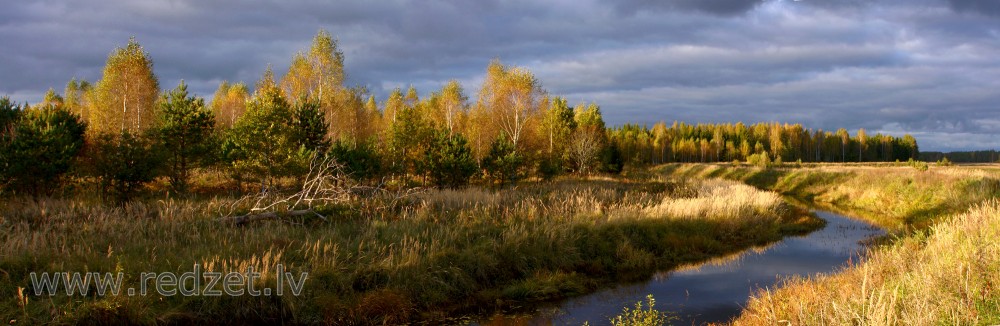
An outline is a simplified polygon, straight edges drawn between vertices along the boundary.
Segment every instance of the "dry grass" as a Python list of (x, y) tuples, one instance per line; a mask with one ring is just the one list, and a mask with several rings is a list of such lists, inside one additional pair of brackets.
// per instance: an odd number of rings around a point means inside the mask
[[(648, 277), (663, 269), (739, 251), (744, 248), (777, 240), (791, 229), (809, 223), (785, 208), (765, 207), (767, 194), (737, 185), (715, 181), (696, 186), (676, 182), (615, 180), (565, 180), (554, 183), (528, 183), (516, 188), (494, 191), (472, 188), (459, 191), (428, 191), (399, 200), (388, 196), (358, 196), (345, 205), (319, 207), (330, 222), (306, 218), (289, 222), (269, 221), (239, 228), (214, 220), (234, 208), (235, 197), (151, 200), (115, 207), (85, 200), (49, 199), (38, 201), (6, 199), (0, 207), (0, 317), (25, 323), (75, 323), (86, 320), (109, 323), (210, 323), (222, 320), (235, 323), (370, 324), (441, 320), (456, 314), (484, 311), (585, 293), (609, 282)], [(249, 267), (266, 274), (282, 263), (290, 273), (310, 272), (302, 297), (162, 297), (158, 296), (52, 297), (18, 296), (19, 289), (29, 287), (29, 272), (126, 272), (125, 286), (134, 285), (141, 271), (187, 273), (197, 263), (207, 271), (244, 271)], [(744, 202), (741, 213), (726, 212), (724, 207), (717, 207), (710, 201)], [(660, 212), (655, 207), (674, 207), (703, 207), (677, 214)], [(261, 286), (274, 286), (274, 277), (265, 274)], [(250, 210), (249, 204), (236, 204), (236, 210)]]
[(701, 181), (697, 189), (697, 196), (688, 198), (665, 198), (660, 204), (646, 209), (646, 213), (653, 216), (658, 216), (662, 215), (677, 218), (695, 218), (699, 219), (708, 217), (727, 220), (760, 218), (777, 221), (777, 217), (785, 215), (787, 206), (782, 198), (774, 192), (765, 191), (737, 182), (718, 179)]
[(1000, 282), (1000, 247), (995, 243), (1000, 236), (1000, 202), (992, 200), (931, 228), (927, 235), (907, 238), (894, 245), (880, 248), (872, 252), (866, 262), (837, 274), (810, 279), (789, 280), (780, 289), (761, 291), (750, 302), (745, 312), (734, 324), (739, 325), (771, 325), (785, 323), (796, 325), (921, 325), (942, 324), (965, 325), (994, 324), (1000, 323), (1000, 292), (996, 287)]
[(780, 288), (758, 291), (735, 325), (865, 325), (1000, 324), (1000, 248), (996, 243), (1000, 232), (1000, 171), (990, 166), (934, 166), (925, 172), (907, 167), (817, 165), (799, 169), (773, 169), (735, 168), (716, 165), (677, 165), (662, 168), (671, 175), (700, 178), (719, 177), (739, 180), (804, 200), (834, 207), (865, 218), (896, 231), (897, 238), (890, 243), (871, 249), (865, 261), (835, 274), (787, 280)]
[(723, 178), (741, 181), (751, 185), (824, 206), (846, 211), (865, 218), (887, 229), (898, 231), (924, 230), (947, 216), (959, 213), (980, 202), (1000, 195), (1000, 173), (979, 167), (932, 167), (926, 172), (903, 166), (835, 165), (827, 164), (811, 165), (807, 168), (790, 168), (766, 169), (742, 167), (736, 168), (725, 165), (687, 164), (663, 166), (659, 169), (672, 176), (695, 178)]

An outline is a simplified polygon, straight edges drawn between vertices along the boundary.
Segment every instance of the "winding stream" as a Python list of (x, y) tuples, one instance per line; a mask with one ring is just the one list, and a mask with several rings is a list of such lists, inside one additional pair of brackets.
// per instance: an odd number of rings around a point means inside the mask
[(803, 236), (789, 237), (767, 247), (751, 249), (739, 254), (714, 260), (697, 266), (686, 267), (659, 274), (647, 282), (623, 285), (564, 301), (553, 306), (540, 308), (531, 316), (497, 316), (480, 322), (487, 325), (580, 325), (587, 321), (591, 325), (607, 325), (610, 317), (619, 314), (624, 306), (633, 307), (636, 302), (643, 301), (648, 293), (655, 297), (657, 309), (668, 311), (681, 319), (673, 322), (679, 325), (701, 324), (711, 322), (725, 322), (738, 315), (755, 289), (775, 286), (782, 278), (790, 276), (808, 276), (836, 271), (852, 260), (857, 260), (863, 249), (864, 240), (885, 234), (883, 230), (863, 221), (824, 211), (815, 211), (816, 215), (827, 221), (827, 225), (822, 229)]

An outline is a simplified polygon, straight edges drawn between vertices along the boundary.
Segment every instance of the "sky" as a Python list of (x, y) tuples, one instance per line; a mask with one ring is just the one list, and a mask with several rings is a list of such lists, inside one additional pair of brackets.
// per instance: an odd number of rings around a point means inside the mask
[(0, 14), (0, 93), (20, 102), (38, 102), (50, 87), (61, 92), (71, 77), (97, 81), (109, 53), (133, 37), (149, 52), (162, 88), (174, 88), (182, 78), (193, 93), (209, 99), (222, 80), (254, 83), (270, 63), (280, 77), (296, 52), (306, 50), (319, 29), (330, 31), (344, 53), (348, 85), (364, 85), (382, 101), (393, 88), (413, 85), (422, 95), (438, 90), (451, 78), (461, 81), (469, 98), (475, 99), (488, 63), (494, 59), (531, 70), (549, 94), (566, 97), (571, 104), (596, 101), (609, 125), (681, 121), (692, 123), (779, 121), (828, 130), (865, 128), (868, 133), (914, 134), (923, 150), (1000, 149), (1000, 0), (553, 0), (472, 1), (458, 0), (319, 1), (271, 0), (119, 0), (97, 1), (43, 0), (7, 2)]

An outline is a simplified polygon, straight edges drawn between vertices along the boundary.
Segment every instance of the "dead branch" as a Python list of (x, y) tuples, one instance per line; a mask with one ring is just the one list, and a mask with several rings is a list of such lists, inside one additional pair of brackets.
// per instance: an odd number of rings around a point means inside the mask
[[(313, 209), (317, 206), (350, 201), (351, 196), (349, 180), (343, 170), (342, 166), (330, 158), (323, 158), (314, 155), (310, 160), (309, 169), (299, 190), (293, 194), (283, 195), (276, 190), (264, 188), (260, 193), (245, 196), (232, 203), (229, 207), (229, 212), (218, 220), (225, 222), (240, 225), (256, 221), (277, 219), (285, 217), (298, 217), (312, 214), (326, 221), (326, 217), (318, 213)], [(239, 208), (249, 202), (254, 202), (246, 215), (233, 215)]]
[[(217, 220), (224, 222), (239, 225), (265, 220), (277, 220), (310, 215), (314, 215), (327, 222), (326, 218), (315, 211), (316, 206), (345, 203), (361, 198), (380, 198), (375, 201), (383, 204), (370, 207), (376, 211), (386, 211), (399, 206), (408, 198), (423, 192), (421, 188), (389, 189), (384, 178), (374, 185), (360, 185), (349, 178), (340, 164), (333, 159), (314, 156), (310, 161), (308, 172), (305, 176), (299, 190), (292, 194), (282, 194), (276, 190), (265, 188), (259, 193), (244, 196), (229, 205), (228, 212)], [(237, 216), (238, 211), (248, 213)], [(251, 205), (248, 212), (246, 207)]]

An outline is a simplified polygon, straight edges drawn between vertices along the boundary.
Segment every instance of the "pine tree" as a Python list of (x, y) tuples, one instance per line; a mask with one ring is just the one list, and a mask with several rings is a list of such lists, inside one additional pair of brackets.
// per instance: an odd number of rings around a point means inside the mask
[(435, 132), (434, 137), (425, 153), (425, 166), (435, 186), (442, 189), (446, 187), (454, 189), (464, 186), (469, 182), (469, 178), (476, 173), (476, 163), (464, 137), (459, 134), (453, 134), (444, 129)]
[(89, 154), (91, 173), (98, 178), (102, 193), (120, 203), (127, 202), (136, 196), (147, 184), (155, 179), (159, 174), (162, 162), (161, 153), (155, 146), (155, 141), (147, 135), (135, 135), (127, 130), (116, 135), (110, 133), (100, 134), (94, 138), (94, 145), (92, 150)]
[(171, 188), (182, 193), (188, 190), (190, 175), (190, 171), (196, 167), (204, 166), (211, 162), (210, 156), (213, 152), (214, 146), (213, 134), (215, 118), (210, 110), (206, 110), (203, 99), (189, 95), (186, 84), (182, 81), (177, 87), (164, 96), (160, 102), (158, 134), (159, 145), (165, 152), (167, 175), (170, 179)]
[(294, 120), (295, 128), (300, 134), (300, 145), (311, 151), (318, 153), (325, 153), (330, 146), (330, 142), (326, 139), (328, 126), (320, 110), (319, 105), (315, 102), (304, 100), (300, 100), (294, 111)]
[(223, 148), (223, 152), (237, 181), (249, 176), (265, 187), (273, 186), (277, 178), (295, 175), (303, 170), (312, 153), (301, 146), (300, 133), (296, 130), (293, 111), (276, 87), (264, 87), (258, 91), (248, 105), (247, 113), (227, 132)]
[(524, 164), (524, 159), (522, 155), (517, 152), (513, 142), (507, 139), (506, 133), (501, 135), (491, 144), (489, 154), (484, 158), (482, 163), (485, 174), (485, 178), (492, 184), (503, 186), (509, 183), (517, 182), (522, 177), (522, 173), (521, 169)]
[(35, 196), (52, 194), (59, 186), (62, 176), (68, 172), (83, 147), (83, 136), (87, 125), (76, 115), (60, 107), (53, 105), (25, 110), (11, 103), (7, 97), (0, 98), (0, 186), (5, 188)]

